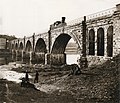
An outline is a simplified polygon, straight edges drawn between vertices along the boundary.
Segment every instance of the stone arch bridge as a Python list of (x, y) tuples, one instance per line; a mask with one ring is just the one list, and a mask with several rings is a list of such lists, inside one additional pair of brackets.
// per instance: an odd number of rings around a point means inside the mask
[(61, 65), (66, 64), (66, 57), (65, 50), (68, 43), (71, 38), (74, 40), (77, 45), (77, 50), (80, 56), (80, 58), (84, 57), (87, 59), (88, 63), (89, 66), (94, 64), (103, 62), (108, 59), (110, 59), (120, 53), (120, 5), (119, 3), (116, 7), (100, 12), (90, 15), (86, 16), (86, 31), (85, 29), (86, 34), (84, 34), (82, 22), (84, 20), (83, 17), (80, 18), (67, 23), (66, 24), (65, 19), (63, 16), (62, 21), (58, 21), (53, 24), (50, 26), (50, 30), (43, 33), (38, 34), (34, 34), (30, 37), (26, 37), (17, 39), (11, 41), (11, 47), (13, 59), (16, 60), (29, 61), (33, 63), (38, 63), (56, 65)]

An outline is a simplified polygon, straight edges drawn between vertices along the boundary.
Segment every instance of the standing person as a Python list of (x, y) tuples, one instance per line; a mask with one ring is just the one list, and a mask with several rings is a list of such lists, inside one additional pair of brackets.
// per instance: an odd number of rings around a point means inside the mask
[(26, 82), (28, 83), (29, 82), (28, 71), (26, 69), (25, 81)]
[(39, 74), (37, 70), (36, 72), (35, 79), (34, 78), (34, 83), (38, 83)]

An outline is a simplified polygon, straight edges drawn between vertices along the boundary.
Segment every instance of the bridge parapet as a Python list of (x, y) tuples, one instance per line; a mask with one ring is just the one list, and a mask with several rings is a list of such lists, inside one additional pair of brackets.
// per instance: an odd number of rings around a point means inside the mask
[[(106, 17), (104, 16), (108, 17), (112, 16), (116, 10), (119, 10), (120, 6), (119, 8), (119, 4), (116, 9), (116, 7), (113, 7), (113, 8), (102, 11), (92, 14), (86, 16), (86, 19), (87, 21), (99, 18)], [(84, 19), (84, 17), (80, 17), (80, 18), (73, 20), (69, 22), (67, 22), (68, 27), (69, 26), (76, 25), (82, 24), (81, 23)]]
[(77, 25), (83, 21), (84, 19), (84, 17), (79, 17), (81, 18), (78, 18), (68, 22), (67, 23), (68, 26)]
[(109, 17), (107, 16), (112, 16), (116, 10), (116, 7), (113, 7), (113, 8), (102, 11), (92, 14), (86, 16), (87, 21), (88, 20), (102, 17), (106, 16)]
[(38, 37), (47, 38), (45, 37), (49, 34), (48, 33), (46, 30), (45, 32), (37, 34), (37, 35), (34, 36), (36, 37)]

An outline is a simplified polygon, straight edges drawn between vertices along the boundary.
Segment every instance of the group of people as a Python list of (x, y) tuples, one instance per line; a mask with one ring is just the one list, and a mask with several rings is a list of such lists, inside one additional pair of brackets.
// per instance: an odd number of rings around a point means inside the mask
[[(26, 71), (25, 78), (22, 78), (21, 87), (26, 85), (29, 84), (29, 77), (27, 69)], [(34, 83), (38, 83), (39, 79), (39, 74), (37, 70), (36, 72), (34, 80)]]
[[(71, 67), (71, 71), (69, 75), (77, 75), (81, 74), (81, 72), (80, 67), (76, 64), (72, 64)], [(31, 83), (29, 81), (28, 71), (26, 69), (26, 73), (25, 78), (22, 78), (21, 87), (23, 86), (23, 87)], [(34, 83), (38, 83), (39, 79), (39, 74), (37, 70), (36, 72), (34, 80)]]

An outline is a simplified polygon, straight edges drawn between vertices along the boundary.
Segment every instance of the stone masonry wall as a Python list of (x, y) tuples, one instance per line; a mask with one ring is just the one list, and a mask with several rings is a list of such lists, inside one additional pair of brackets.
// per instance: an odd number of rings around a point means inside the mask
[(114, 38), (113, 43), (113, 55), (115, 56), (120, 53), (120, 12), (118, 12), (117, 15), (114, 16), (114, 31), (113, 40)]
[[(104, 28), (105, 32), (104, 30), (105, 33), (104, 38), (104, 44), (105, 42), (104, 46), (105, 44), (104, 51), (105, 49), (104, 56), (97, 56), (96, 51), (97, 53), (96, 45), (97, 47), (96, 42), (98, 40), (95, 39), (95, 55), (91, 56), (92, 55), (87, 55), (88, 65), (89, 66), (97, 65), (101, 64), (110, 59), (111, 59), (117, 55), (120, 54), (120, 8), (116, 7), (117, 12), (116, 10), (110, 19), (112, 19), (113, 25), (112, 23), (113, 27), (113, 57), (108, 57), (107, 54), (107, 35), (106, 37), (107, 33), (107, 30), (106, 32), (107, 28), (106, 30)], [(96, 39), (96, 29), (95, 31), (95, 37)], [(118, 6), (120, 6), (119, 4)], [(109, 27), (109, 24), (108, 25)]]

